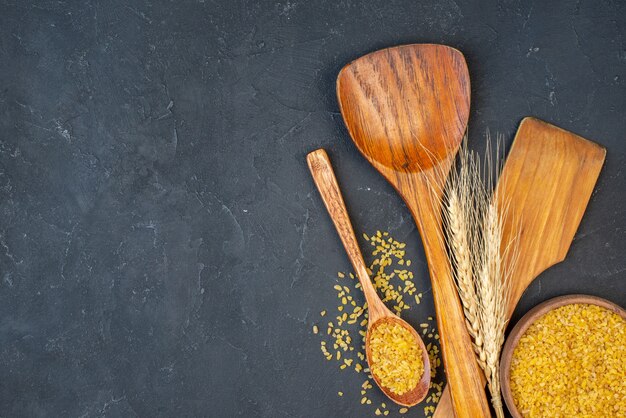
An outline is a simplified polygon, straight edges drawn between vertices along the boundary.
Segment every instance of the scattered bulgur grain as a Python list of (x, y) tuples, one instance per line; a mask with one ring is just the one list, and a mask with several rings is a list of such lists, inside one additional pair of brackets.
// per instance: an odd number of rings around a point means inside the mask
[[(327, 334), (321, 334), (323, 348), (322, 353), (326, 360), (335, 361), (341, 370), (354, 368), (355, 373), (363, 373), (371, 380), (371, 374), (365, 363), (365, 349), (364, 342), (368, 321), (367, 305), (361, 291), (351, 294), (351, 289), (361, 289), (360, 284), (352, 272), (339, 272), (336, 277), (342, 278), (349, 276), (352, 280), (341, 285), (336, 282), (332, 284), (338, 299), (336, 322), (328, 322)], [(366, 238), (370, 243), (370, 252), (372, 261), (367, 270), (378, 293), (386, 304), (399, 315), (414, 306), (413, 301), (419, 305), (423, 296), (415, 286), (413, 272), (406, 269), (411, 265), (410, 260), (404, 258), (406, 245), (388, 237), (388, 233), (380, 232)], [(438, 337), (435, 333), (435, 339), (425, 340), (428, 344), (427, 350), (430, 358), (432, 378), (436, 376), (437, 370), (441, 365), (441, 360), (438, 356), (439, 350), (435, 344)], [(431, 380), (430, 401), (424, 402), (430, 405), (435, 405), (442, 393), (443, 384)], [(365, 395), (373, 388), (370, 380), (365, 380), (361, 393), (366, 399), (364, 403), (371, 405), (373, 401)], [(385, 417), (390, 413), (383, 402), (378, 408)], [(334, 349), (332, 353), (326, 350), (326, 344)], [(322, 310), (319, 316), (324, 317), (328, 311)], [(355, 332), (359, 334), (353, 340), (350, 334)], [(346, 363), (347, 359), (353, 361), (349, 367)], [(427, 319), (432, 325), (432, 316)], [(336, 352), (342, 353), (337, 359)]]

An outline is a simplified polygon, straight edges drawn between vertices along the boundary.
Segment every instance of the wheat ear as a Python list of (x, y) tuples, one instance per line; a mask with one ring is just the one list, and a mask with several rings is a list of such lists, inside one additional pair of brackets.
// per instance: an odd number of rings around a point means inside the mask
[(484, 362), (483, 350), (482, 346), (483, 340), (479, 323), (479, 316), (476, 292), (473, 276), (472, 243), (475, 239), (471, 236), (472, 232), (471, 224), (475, 221), (474, 206), (472, 201), (474, 197), (476, 173), (477, 168), (474, 157), (469, 151), (465, 139), (459, 153), (459, 164), (458, 171), (452, 171), (447, 195), (445, 201), (444, 216), (447, 226), (447, 240), (450, 247), (450, 261), (454, 277), (466, 320), (466, 324), (474, 345), (474, 349), (480, 362)]
[(496, 415), (500, 418), (504, 416), (500, 392), (499, 361), (506, 323), (506, 312), (507, 288), (502, 276), (502, 263), (500, 249), (502, 238), (502, 224), (495, 201), (487, 205), (482, 227), (483, 231), (483, 249), (480, 269), (476, 279), (476, 286), (479, 302), (479, 326), (484, 337), (483, 352), (485, 359), (484, 370)]
[[(487, 134), (487, 149), (484, 170), (482, 174), (477, 155), (469, 151), (465, 141), (460, 151), (457, 170), (451, 174), (446, 194), (444, 209), (444, 217), (447, 226), (446, 237), (450, 251), (450, 259), (459, 295), (463, 305), (468, 330), (473, 339), (477, 359), (486, 376), (493, 406), (498, 418), (504, 416), (500, 390), (499, 361), (507, 321), (506, 314), (510, 286), (509, 277), (513, 270), (512, 265), (503, 265), (504, 256), (510, 251), (515, 251), (514, 245), (503, 243), (503, 226), (507, 207), (499, 207), (492, 193), (492, 180), (499, 174), (500, 160), (494, 165), (491, 156), (491, 140)], [(496, 153), (499, 155), (499, 140)]]

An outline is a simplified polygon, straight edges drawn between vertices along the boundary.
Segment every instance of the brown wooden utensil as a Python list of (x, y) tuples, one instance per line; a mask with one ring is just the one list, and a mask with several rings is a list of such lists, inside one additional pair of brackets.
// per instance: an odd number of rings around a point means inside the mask
[(369, 162), (389, 181), (402, 197), (412, 214), (420, 232), (429, 268), (444, 362), (457, 417), (473, 417), (490, 416), (489, 406), (481, 379), (482, 373), (477, 365), (448, 261), (444, 244), (439, 201), (446, 178), (464, 134), (469, 114), (470, 96), (469, 74), (463, 55), (455, 49), (441, 45), (423, 45), (400, 46), (371, 53), (348, 64), (340, 72), (337, 81), (337, 92), (340, 109), (348, 130), (356, 146)]
[(371, 330), (385, 322), (393, 322), (402, 326), (411, 332), (422, 355), (424, 371), (415, 388), (408, 392), (401, 395), (396, 394), (381, 384), (376, 375), (372, 373), (374, 379), (384, 393), (396, 403), (406, 406), (413, 406), (422, 401), (428, 392), (430, 381), (430, 363), (426, 348), (420, 336), (407, 322), (401, 319), (387, 308), (378, 296), (369, 276), (366, 265), (356, 239), (342, 195), (327, 154), (322, 148), (308, 154), (307, 160), (310, 171), (338, 233), (350, 260), (356, 272), (368, 305), (368, 329), (365, 343), (368, 362), (371, 370), (370, 341)]
[[(547, 268), (564, 260), (592, 193), (605, 159), (606, 150), (597, 144), (564, 130), (537, 119), (528, 117), (522, 120), (497, 185), (496, 195), (502, 207), (508, 202), (508, 213), (505, 219), (504, 242), (508, 242), (517, 233), (518, 259), (511, 279), (512, 292), (508, 308), (509, 319), (525, 290), (536, 277)], [(433, 417), (438, 418), (454, 416), (450, 397), (446, 387)]]
[(521, 338), (529, 327), (537, 320), (547, 313), (555, 309), (566, 305), (575, 304), (586, 304), (599, 306), (609, 310), (626, 320), (626, 310), (619, 306), (607, 300), (598, 297), (580, 294), (574, 294), (557, 297), (546, 301), (536, 306), (523, 316), (511, 331), (503, 348), (501, 360), (500, 370), (502, 393), (508, 409), (511, 414), (514, 418), (524, 418), (515, 405), (511, 389), (510, 380), (511, 364), (513, 353)]

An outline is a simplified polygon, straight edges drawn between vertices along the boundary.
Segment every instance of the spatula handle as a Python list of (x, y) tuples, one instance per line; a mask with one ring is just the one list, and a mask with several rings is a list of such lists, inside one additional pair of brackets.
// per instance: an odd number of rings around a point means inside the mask
[(488, 402), (481, 377), (483, 373), (477, 364), (470, 337), (465, 324), (465, 319), (447, 256), (441, 220), (440, 201), (444, 178), (441, 173), (448, 173), (453, 160), (451, 156), (448, 160), (441, 161), (439, 169), (424, 170), (416, 173), (404, 172), (390, 172), (388, 176), (395, 176), (395, 184), (400, 184), (402, 188), (402, 195), (417, 224), (422, 240), (431, 278), (432, 290), (442, 351), (448, 383), (451, 389), (453, 408), (457, 418), (474, 418), (491, 416)]
[(385, 307), (378, 297), (369, 277), (365, 263), (361, 252), (337, 181), (328, 156), (324, 149), (319, 149), (308, 154), (307, 160), (310, 171), (324, 203), (351, 262), (359, 279), (368, 304), (370, 324), (374, 322), (384, 313)]

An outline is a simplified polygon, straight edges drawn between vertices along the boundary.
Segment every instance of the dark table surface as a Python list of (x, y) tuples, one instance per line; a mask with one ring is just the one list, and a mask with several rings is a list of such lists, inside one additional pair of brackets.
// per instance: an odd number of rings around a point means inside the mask
[[(504, 134), (508, 145), (522, 117), (533, 115), (596, 141), (608, 149), (606, 164), (566, 261), (541, 274), (520, 301), (514, 320), (537, 303), (557, 295), (582, 291), (626, 304), (626, 114), (626, 2), (617, 1), (308, 1), (40, 1), (0, 0), (0, 416), (72, 417), (241, 416), (286, 417), (374, 416), (372, 407), (359, 405), (361, 376), (341, 371), (323, 359), (312, 325), (319, 321), (319, 310), (337, 303), (331, 286), (338, 272), (351, 269), (307, 171), (305, 153), (322, 146), (329, 150), (358, 233), (385, 230), (407, 243), (415, 262), (416, 286), (424, 291), (424, 301), (409, 319), (415, 324), (434, 313), (418, 235), (403, 202), (355, 150), (338, 114), (334, 83), (340, 67), (364, 53), (392, 45), (417, 42), (444, 43), (460, 49), (467, 58), (472, 79), (471, 143), (482, 144), (485, 129)], [(384, 400), (373, 392), (374, 403)]]

